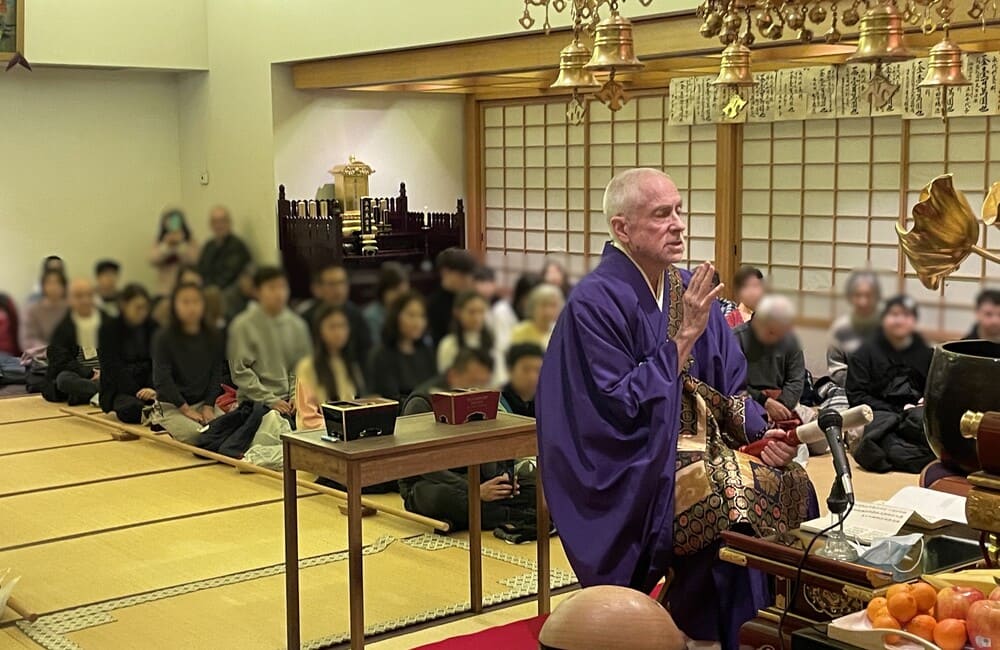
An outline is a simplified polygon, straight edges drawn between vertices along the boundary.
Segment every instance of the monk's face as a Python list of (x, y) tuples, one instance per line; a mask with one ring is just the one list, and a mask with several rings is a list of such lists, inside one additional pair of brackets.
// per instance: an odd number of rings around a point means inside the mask
[(642, 179), (641, 192), (643, 199), (630, 209), (632, 214), (625, 215), (618, 231), (619, 239), (637, 261), (658, 266), (667, 266), (682, 261), (684, 254), (684, 236), (685, 226), (682, 197), (675, 184), (667, 177), (651, 175)]

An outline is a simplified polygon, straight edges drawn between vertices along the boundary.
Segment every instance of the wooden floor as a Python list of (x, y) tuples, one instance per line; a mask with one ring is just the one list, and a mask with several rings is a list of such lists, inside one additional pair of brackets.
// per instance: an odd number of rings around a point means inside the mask
[[(22, 577), (14, 595), (42, 618), (32, 627), (19, 627), (18, 617), (8, 609), (0, 619), (0, 648), (219, 648), (279, 648), (284, 647), (281, 483), (273, 478), (239, 472), (148, 440), (113, 441), (108, 427), (67, 415), (36, 397), (0, 399), (0, 567)], [(531, 616), (535, 605), (524, 604), (466, 617), (468, 580), (466, 536), (437, 537), (420, 525), (382, 513), (364, 521), (367, 620), (370, 633), (380, 634), (371, 647), (381, 650), (408, 648)], [(347, 636), (346, 520), (338, 511), (339, 500), (300, 489), (303, 637), (313, 647), (340, 645)], [(487, 602), (504, 603), (525, 597), (533, 587), (534, 545), (508, 546), (485, 536), (484, 585)], [(883, 499), (916, 480), (916, 476), (856, 473), (859, 499)], [(822, 499), (834, 477), (829, 457), (811, 460), (808, 469)], [(558, 539), (553, 540), (553, 584), (572, 583), (572, 574)], [(416, 631), (409, 627), (430, 621), (445, 623)], [(398, 504), (398, 494), (375, 498)]]

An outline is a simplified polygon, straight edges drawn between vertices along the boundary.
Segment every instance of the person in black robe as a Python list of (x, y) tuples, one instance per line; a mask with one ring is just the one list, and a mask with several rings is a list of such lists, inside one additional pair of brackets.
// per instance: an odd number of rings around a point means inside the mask
[(418, 293), (410, 291), (397, 298), (389, 307), (382, 334), (382, 345), (374, 350), (370, 359), (368, 385), (374, 393), (389, 399), (397, 400), (401, 403), (419, 386), (435, 376), (437, 372), (435, 351), (427, 342), (427, 312), (423, 298)]
[(355, 358), (361, 359), (363, 365), (367, 360), (373, 343), (366, 319), (359, 307), (350, 301), (350, 282), (346, 268), (342, 264), (334, 263), (321, 268), (313, 278), (313, 292), (316, 298), (301, 315), (306, 322), (309, 332), (313, 331), (314, 319), (320, 307), (325, 304), (342, 309), (347, 316), (351, 332), (348, 347)]
[(100, 392), (99, 400), (102, 411), (106, 413), (114, 411), (119, 421), (136, 425), (142, 421), (143, 409), (155, 400), (156, 392), (153, 388), (152, 338), (158, 325), (150, 318), (151, 300), (145, 288), (137, 284), (128, 284), (121, 293), (118, 302), (120, 313), (118, 317), (105, 320), (98, 333), (98, 353), (101, 371)]
[(853, 451), (854, 458), (865, 469), (876, 472), (900, 471), (918, 474), (935, 457), (926, 440), (923, 428), (923, 396), (933, 353), (932, 349), (916, 331), (918, 311), (915, 301), (907, 296), (897, 296), (887, 301), (882, 312), (880, 329), (848, 359), (847, 392), (851, 406), (869, 405), (874, 412), (874, 420), (868, 424)]
[(502, 389), (501, 406), (507, 411), (514, 414), (535, 418), (535, 398), (544, 352), (539, 345), (528, 343), (512, 345), (505, 357), (509, 380)]
[(1000, 290), (994, 289), (985, 289), (977, 296), (976, 305), (976, 323), (963, 340), (986, 340), (1000, 343)]
[(234, 285), (242, 272), (251, 261), (251, 255), (247, 246), (241, 239), (232, 233), (232, 220), (228, 209), (223, 206), (216, 206), (211, 210), (209, 218), (213, 237), (202, 248), (197, 267), (206, 287), (211, 286), (218, 287), (220, 291), (225, 291)]

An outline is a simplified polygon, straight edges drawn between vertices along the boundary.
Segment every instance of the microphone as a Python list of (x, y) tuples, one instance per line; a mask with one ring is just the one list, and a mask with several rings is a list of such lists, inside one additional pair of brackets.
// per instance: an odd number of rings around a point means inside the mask
[(842, 436), (843, 416), (834, 409), (828, 408), (821, 411), (816, 421), (823, 431), (829, 445), (838, 479), (835, 488), (839, 485), (842, 489), (843, 496), (849, 504), (853, 504), (855, 500), (853, 489), (851, 468), (847, 458), (846, 450)]
[[(825, 436), (825, 431), (820, 425), (818, 420), (814, 420), (808, 423), (801, 425), (794, 430), (787, 433), (784, 442), (792, 446), (796, 446), (802, 443), (810, 444), (822, 440)], [(846, 410), (841, 413), (842, 422), (838, 426), (842, 428), (851, 428), (865, 426), (873, 420), (873, 410), (867, 405), (860, 405)], [(774, 438), (763, 438), (750, 444), (740, 447), (739, 451), (759, 458), (762, 450)]]

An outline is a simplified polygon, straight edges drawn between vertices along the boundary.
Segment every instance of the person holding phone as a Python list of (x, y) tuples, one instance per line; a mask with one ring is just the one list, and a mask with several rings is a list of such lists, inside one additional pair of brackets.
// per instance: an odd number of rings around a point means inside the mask
[(178, 268), (181, 264), (196, 265), (199, 258), (199, 247), (188, 226), (184, 213), (178, 209), (172, 208), (164, 211), (161, 215), (158, 236), (149, 255), (150, 263), (158, 271), (158, 296), (169, 296), (174, 288)]

